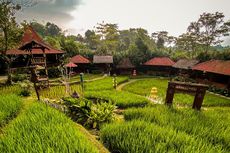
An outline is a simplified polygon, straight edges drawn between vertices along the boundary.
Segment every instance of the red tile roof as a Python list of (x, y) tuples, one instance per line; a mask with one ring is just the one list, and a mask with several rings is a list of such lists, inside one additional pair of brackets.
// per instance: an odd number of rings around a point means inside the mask
[(81, 64), (91, 63), (90, 62), (87, 58), (86, 58), (80, 55), (75, 55), (77, 56), (72, 57), (70, 61), (74, 63)]
[(6, 53), (6, 55), (26, 55), (30, 53), (27, 52), (22, 50), (14, 49), (10, 49), (12, 50), (7, 50)]
[(69, 67), (77, 67), (77, 65), (72, 62), (69, 63), (64, 66)]
[[(23, 36), (21, 40), (21, 45), (22, 45), (19, 49), (15, 49), (9, 50), (5, 53), (8, 55), (19, 55), (30, 54), (29, 52), (22, 50), (21, 49), (28, 44), (32, 42), (35, 42), (45, 47), (45, 53), (48, 54), (61, 54), (65, 53), (63, 51), (52, 48), (51, 46), (45, 43), (39, 35), (35, 32), (31, 26), (29, 26), (25, 31)], [(40, 49), (32, 49), (32, 54), (43, 54), (42, 50)]]
[(22, 36), (21, 43), (22, 45), (28, 43), (32, 41), (35, 41), (39, 43), (44, 43), (42, 39), (34, 30), (31, 26), (28, 26), (24, 33), (23, 38)]
[(208, 72), (220, 74), (226, 75), (230, 75), (230, 60), (226, 61), (220, 60), (209, 60), (211, 61), (207, 61), (196, 65), (191, 69), (196, 70)]
[[(29, 54), (31, 53), (23, 50), (15, 49), (10, 49), (12, 50), (7, 50), (6, 54), (9, 55), (24, 55)], [(65, 52), (51, 48), (49, 49), (51, 50), (45, 49), (45, 54), (62, 54)], [(43, 53), (41, 49), (32, 49), (32, 54), (43, 54)]]
[(155, 66), (171, 66), (175, 64), (176, 63), (169, 58), (167, 57), (156, 57), (154, 58), (153, 58), (148, 61), (144, 63), (144, 65)]

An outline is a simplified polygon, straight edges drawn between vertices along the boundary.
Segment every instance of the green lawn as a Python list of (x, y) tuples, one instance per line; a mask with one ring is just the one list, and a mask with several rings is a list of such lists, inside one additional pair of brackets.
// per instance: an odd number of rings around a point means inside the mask
[[(130, 84), (126, 85), (128, 86), (123, 87), (123, 90), (126, 91), (137, 94), (145, 96), (149, 96), (150, 92), (152, 87), (157, 87), (158, 91), (158, 93), (157, 95), (162, 98), (165, 99), (166, 93), (167, 92), (168, 80), (166, 79), (152, 78), (154, 79), (147, 79), (139, 80)], [(206, 93), (203, 104), (203, 106), (230, 106), (230, 100), (226, 98), (224, 98), (208, 93)], [(174, 103), (176, 104), (185, 105), (192, 105), (194, 97), (190, 95), (184, 94), (175, 94), (174, 99)]]

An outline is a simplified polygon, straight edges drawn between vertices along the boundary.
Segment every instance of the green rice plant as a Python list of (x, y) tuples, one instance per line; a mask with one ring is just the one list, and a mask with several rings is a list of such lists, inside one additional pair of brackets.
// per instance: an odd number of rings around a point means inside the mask
[(119, 108), (137, 107), (142, 107), (148, 104), (149, 104), (149, 100), (141, 96), (131, 93), (123, 91), (109, 90), (103, 90), (101, 91), (89, 91), (85, 92), (85, 97), (89, 99), (101, 99), (109, 101), (111, 101), (116, 104)]
[(0, 87), (0, 95), (14, 94), (19, 95), (21, 91), (21, 89), (19, 85), (15, 84), (16, 85), (4, 86)]
[(0, 139), (0, 152), (18, 152), (22, 153), (31, 152), (36, 153), (47, 152), (51, 153), (62, 152), (71, 152), (88, 153), (92, 153), (99, 152), (95, 146), (87, 139), (85, 135), (82, 134), (76, 124), (73, 122), (63, 114), (56, 110), (45, 105), (41, 103), (33, 103), (22, 113), (5, 129), (5, 133)]
[[(66, 92), (66, 87), (64, 86), (50, 86), (52, 87), (39, 91), (41, 96), (44, 98), (55, 99), (61, 99), (63, 97), (71, 96), (67, 93)], [(81, 91), (82, 93), (80, 85), (74, 84), (75, 85), (70, 85), (70, 94), (74, 92), (75, 91), (79, 93), (80, 94), (82, 94)]]
[[(106, 78), (90, 82), (85, 83), (85, 90), (89, 91), (93, 91), (93, 90), (97, 91), (104, 90), (109, 90), (113, 89), (113, 77), (106, 77)], [(122, 76), (120, 77), (121, 76), (117, 77), (117, 83), (118, 85), (127, 81), (128, 81), (129, 78), (127, 77)]]
[[(152, 87), (156, 87), (158, 91), (157, 95), (162, 98), (164, 99), (166, 96), (167, 89), (168, 83), (169, 80), (165, 79), (154, 78), (152, 79), (145, 79), (139, 80), (127, 85), (122, 88), (123, 90), (144, 96), (149, 96), (150, 92)], [(203, 103), (203, 106), (230, 106), (230, 100), (226, 98), (221, 97), (216, 95), (211, 94), (207, 92), (206, 93)], [(193, 104), (194, 96), (192, 96), (187, 94), (183, 94), (179, 93), (181, 94), (175, 94), (174, 99), (174, 104), (185, 105), (189, 105), (191, 106)]]
[(18, 112), (21, 108), (22, 106), (22, 102), (21, 98), (15, 95), (11, 95), (7, 94), (9, 95), (0, 95), (0, 127), (4, 125), (6, 123), (12, 118), (15, 117)]
[[(90, 80), (104, 76), (101, 74), (85, 74), (83, 75), (84, 81), (86, 81)], [(71, 83), (72, 82), (79, 81), (80, 83), (80, 75), (77, 75), (70, 78)]]
[(124, 112), (124, 116), (126, 120), (143, 120), (150, 123), (153, 123), (165, 128), (169, 128), (169, 127), (178, 131), (184, 132), (194, 137), (200, 138), (204, 140), (229, 152), (230, 152), (230, 114), (229, 109), (207, 109), (209, 110), (199, 112), (191, 109), (175, 109), (169, 108), (165, 106), (157, 106), (153, 107), (139, 109), (130, 109)]
[(221, 152), (226, 151), (221, 148), (213, 145), (207, 141), (200, 138), (193, 137), (183, 132), (175, 130), (169, 127), (162, 127), (156, 124), (138, 120), (133, 120), (135, 121), (130, 121), (117, 124), (118, 123), (108, 124), (102, 128), (100, 137), (105, 146), (112, 152), (133, 153), (151, 153), (160, 152), (158, 153), (165, 152), (177, 152), (188, 153), (195, 152), (200, 153)]

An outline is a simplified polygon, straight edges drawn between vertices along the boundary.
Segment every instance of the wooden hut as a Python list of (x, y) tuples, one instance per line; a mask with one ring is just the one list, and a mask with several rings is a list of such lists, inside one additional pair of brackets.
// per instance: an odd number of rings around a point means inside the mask
[(192, 67), (197, 64), (199, 63), (199, 61), (194, 59), (191, 60), (187, 59), (182, 59), (178, 60), (172, 67), (175, 69), (175, 73), (180, 76), (184, 76), (189, 77), (192, 73)]
[(100, 71), (101, 72), (108, 73), (110, 74), (111, 69), (113, 62), (113, 56), (100, 56), (94, 55), (93, 58), (93, 63), (95, 67), (95, 69)]
[[(25, 31), (23, 36), (21, 40), (21, 46), (28, 44), (31, 42), (35, 42), (42, 45), (43, 46), (45, 46), (44, 51), (44, 52), (46, 56), (47, 66), (51, 66), (58, 65), (60, 61), (59, 59), (64, 53), (65, 52), (57, 49), (56, 49), (49, 45), (45, 43), (39, 35), (34, 31), (32, 27), (29, 26)], [(31, 52), (26, 51), (20, 48), (19, 49), (15, 49), (7, 50), (6, 54), (12, 59), (12, 67), (18, 68), (19, 67), (25, 67), (31, 64), (31, 57), (36, 59), (37, 58), (43, 57), (43, 51), (42, 49), (38, 47), (33, 47), (35, 48), (32, 48)]]
[(78, 65), (77, 69), (75, 71), (80, 73), (81, 72), (89, 72), (89, 68), (91, 61), (86, 58), (80, 55), (77, 55), (73, 57), (70, 59), (70, 63), (71, 62)]
[(173, 65), (176, 63), (169, 58), (167, 57), (156, 57), (154, 58), (153, 58), (143, 64), (143, 68), (145, 73), (152, 75), (156, 75), (167, 76), (171, 75), (173, 71), (172, 70), (172, 65)]
[(119, 74), (132, 74), (132, 70), (133, 71), (135, 67), (131, 62), (129, 58), (125, 58), (121, 60), (116, 67), (116, 72)]
[(193, 77), (196, 78), (197, 81), (211, 85), (213, 85), (219, 88), (225, 88), (230, 89), (230, 60), (226, 61), (220, 60), (211, 60), (209, 61), (203, 62), (194, 66), (192, 69), (194, 70), (194, 74)]

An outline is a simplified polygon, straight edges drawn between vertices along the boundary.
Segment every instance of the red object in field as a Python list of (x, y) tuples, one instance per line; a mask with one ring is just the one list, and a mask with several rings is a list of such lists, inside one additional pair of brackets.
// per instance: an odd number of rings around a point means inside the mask
[(133, 70), (133, 76), (136, 76), (136, 70)]

